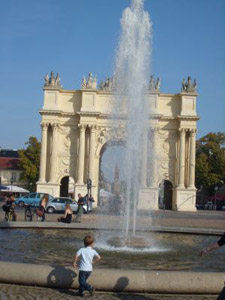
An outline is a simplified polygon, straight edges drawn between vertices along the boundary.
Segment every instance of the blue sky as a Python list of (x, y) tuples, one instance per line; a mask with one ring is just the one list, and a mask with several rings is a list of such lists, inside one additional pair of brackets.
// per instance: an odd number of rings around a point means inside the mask
[[(28, 0), (9, 0), (0, 2), (0, 93), (0, 147), (21, 149), (30, 136), (41, 136), (39, 111), (43, 103), (43, 76), (51, 71), (59, 72), (63, 86), (67, 89), (79, 89), (82, 76), (91, 72), (98, 75), (98, 81), (112, 74), (115, 50), (120, 32), (120, 20), (123, 9), (131, 3), (127, 0)], [(153, 27), (152, 73), (162, 79), (161, 92), (168, 93), (178, 93), (180, 90), (182, 78), (189, 76), (197, 79), (199, 95), (197, 109), (201, 119), (198, 124), (198, 138), (212, 131), (224, 131), (225, 127), (225, 29), (225, 0), (145, 0), (145, 9), (149, 12)]]

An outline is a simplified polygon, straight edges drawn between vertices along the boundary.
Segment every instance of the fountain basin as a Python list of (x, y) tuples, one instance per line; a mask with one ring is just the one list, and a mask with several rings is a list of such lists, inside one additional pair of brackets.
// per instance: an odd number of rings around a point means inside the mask
[(0, 254), (1, 260), (22, 263), (47, 264), (66, 266), (70, 266), (76, 251), (83, 246), (83, 239), (86, 234), (93, 234), (96, 240), (95, 244), (95, 248), (103, 258), (98, 267), (102, 269), (114, 268), (115, 269), (151, 270), (164, 271), (168, 270), (179, 271), (203, 271), (224, 272), (225, 258), (225, 247), (216, 250), (216, 256), (212, 253), (201, 258), (200, 253), (201, 249), (207, 245), (216, 241), (219, 237), (213, 236), (185, 234), (155, 233), (146, 232), (144, 236), (143, 232), (139, 233), (150, 241), (150, 247), (138, 248), (123, 246), (116, 246), (110, 245), (107, 241), (111, 238), (119, 235), (119, 232), (103, 231), (85, 230), (51, 229), (38, 229), (0, 229)]

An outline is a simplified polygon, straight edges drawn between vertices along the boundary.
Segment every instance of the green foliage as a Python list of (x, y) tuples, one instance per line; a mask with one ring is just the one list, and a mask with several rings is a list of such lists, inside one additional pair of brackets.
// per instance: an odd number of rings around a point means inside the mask
[(36, 137), (30, 137), (29, 140), (24, 144), (28, 146), (27, 147), (26, 149), (19, 150), (20, 162), (20, 168), (22, 169), (21, 178), (23, 180), (27, 182), (29, 187), (31, 190), (35, 188), (37, 182), (39, 177), (40, 156), (41, 147), (41, 143), (39, 142), (38, 141)]
[(210, 191), (213, 191), (213, 188), (218, 185), (222, 182), (225, 182), (225, 133), (209, 133), (205, 136), (199, 139), (196, 143), (196, 186), (198, 189), (202, 185)]

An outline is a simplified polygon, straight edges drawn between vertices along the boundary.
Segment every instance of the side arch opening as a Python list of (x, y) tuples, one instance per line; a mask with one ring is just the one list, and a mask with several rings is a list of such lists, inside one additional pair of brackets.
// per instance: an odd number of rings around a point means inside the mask
[(159, 209), (163, 209), (172, 210), (172, 206), (173, 192), (173, 186), (171, 182), (167, 180), (162, 180), (160, 184), (159, 185), (159, 196), (158, 201)]

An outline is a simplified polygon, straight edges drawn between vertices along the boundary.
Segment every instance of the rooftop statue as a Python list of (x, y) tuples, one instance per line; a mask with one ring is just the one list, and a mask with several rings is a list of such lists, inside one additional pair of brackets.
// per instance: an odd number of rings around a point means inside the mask
[(60, 78), (58, 72), (55, 78), (54, 72), (51, 72), (50, 74), (50, 78), (48, 74), (46, 74), (46, 76), (44, 78), (45, 83), (44, 85), (45, 87), (54, 88), (62, 88), (62, 85), (60, 83)]
[(152, 92), (159, 92), (160, 90), (160, 86), (161, 82), (159, 78), (157, 78), (156, 82), (153, 75), (151, 75), (150, 78), (149, 87), (149, 91)]
[(97, 87), (97, 79), (96, 75), (94, 78), (92, 74), (93, 73), (89, 73), (88, 78), (87, 80), (85, 76), (83, 76), (81, 87), (81, 89), (96, 89)]
[(112, 91), (114, 84), (114, 80), (111, 78), (106, 78), (106, 79), (105, 81), (101, 81), (101, 83), (99, 85), (99, 89), (102, 90), (108, 91)]
[(182, 81), (182, 85), (181, 92), (186, 93), (196, 93), (197, 91), (197, 83), (195, 78), (193, 84), (191, 81), (191, 77), (189, 76), (188, 75), (186, 83), (184, 78)]

